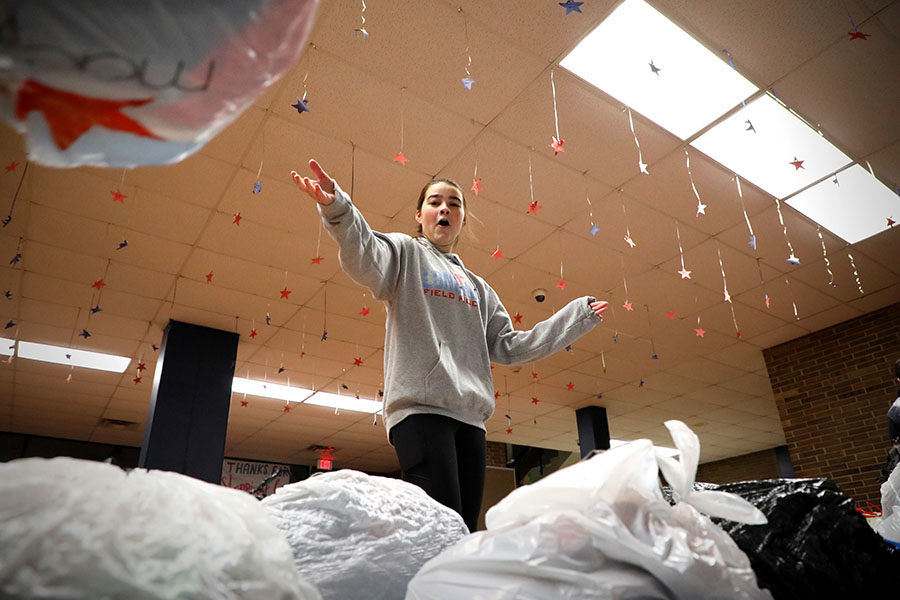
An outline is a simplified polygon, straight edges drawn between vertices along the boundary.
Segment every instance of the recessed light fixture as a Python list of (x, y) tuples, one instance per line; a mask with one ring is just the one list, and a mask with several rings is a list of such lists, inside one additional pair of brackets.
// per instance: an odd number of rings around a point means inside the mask
[(65, 365), (121, 373), (125, 371), (132, 360), (128, 357), (124, 357), (76, 349), (31, 342), (19, 341), (17, 352), (19, 358), (35, 360)]
[(758, 89), (718, 55), (707, 48), (642, 0), (626, 0), (560, 61), (560, 65), (656, 123), (681, 139), (685, 140), (753, 95)]
[(364, 399), (359, 399), (354, 396), (344, 396), (327, 392), (309, 390), (307, 389), (251, 379), (235, 377), (233, 381), (232, 392), (284, 400), (290, 402), (302, 403), (370, 414), (380, 412), (383, 406), (383, 402)]

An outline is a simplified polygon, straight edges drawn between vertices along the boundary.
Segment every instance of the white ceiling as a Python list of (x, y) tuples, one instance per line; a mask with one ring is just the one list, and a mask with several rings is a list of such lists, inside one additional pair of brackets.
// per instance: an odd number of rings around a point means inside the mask
[[(634, 124), (650, 174), (641, 176), (624, 106), (557, 67), (554, 74), (564, 152), (555, 157), (548, 145), (555, 130), (549, 70), (616, 6), (614, 0), (588, 0), (568, 17), (556, 1), (394, 0), (367, 3), (367, 39), (352, 36), (361, 19), (360, 1), (323, 1), (307, 50), (296, 65), (202, 151), (177, 165), (129, 170), (51, 169), (30, 164), (10, 224), (0, 231), (0, 288), (13, 296), (0, 299), (0, 320), (16, 322), (3, 335), (133, 357), (126, 374), (92, 372), (18, 359), (0, 367), (0, 430), (140, 446), (162, 330), (170, 318), (240, 333), (236, 374), (374, 398), (381, 387), (384, 309), (338, 269), (335, 244), (321, 231), (313, 203), (293, 188), (288, 172), (315, 156), (353, 196), (374, 229), (412, 232), (415, 195), (431, 175), (452, 176), (468, 188), (476, 167), (485, 190), (469, 197), (472, 236), (461, 248), (462, 260), (496, 289), (510, 311), (528, 328), (573, 297), (587, 293), (612, 302), (607, 320), (568, 351), (521, 370), (498, 366), (493, 372), (499, 407), (487, 426), (489, 440), (576, 451), (575, 409), (592, 404), (606, 406), (615, 439), (647, 438), (671, 446), (662, 421), (678, 417), (700, 434), (703, 462), (770, 448), (785, 442), (761, 350), (900, 301), (900, 227), (851, 246), (824, 231), (836, 287), (830, 287), (815, 224), (786, 206), (783, 217), (801, 266), (791, 266), (773, 198), (744, 183), (744, 200), (757, 237), (761, 262), (746, 242), (746, 227), (731, 173), (694, 150), (690, 166), (708, 213), (699, 218), (684, 163), (684, 143), (635, 113)], [(716, 51), (728, 48), (736, 67), (760, 87), (771, 89), (852, 158), (867, 162), (892, 190), (900, 180), (900, 2), (868, 0), (743, 1), (655, 0), (650, 3)], [(398, 468), (379, 417), (304, 405), (285, 411), (278, 400), (233, 397), (226, 446), (228, 456), (293, 463), (311, 463), (310, 444), (335, 446), (335, 466), (386, 472)], [(23, 140), (5, 125), (0, 132), (0, 163), (26, 162)], [(24, 169), (0, 174), (0, 212), (6, 212)], [(460, 83), (466, 64), (464, 18), (467, 23), (474, 84), (469, 92)], [(741, 337), (737, 338), (716, 251), (721, 253)], [(681, 280), (676, 222), (692, 279)], [(101, 427), (100, 418), (138, 422), (130, 431)], [(299, 115), (291, 106), (303, 92), (305, 76), (310, 112)], [(538, 215), (527, 215), (531, 160)], [(848, 11), (868, 39), (849, 41)], [(102, 276), (101, 313), (89, 313), (98, 296), (90, 285)], [(549, 290), (544, 305), (532, 301), (535, 287)], [(864, 293), (859, 290), (846, 253), (852, 252)], [(140, 360), (148, 365), (140, 385), (133, 382)], [(391, 160), (401, 149), (410, 160), (404, 168)], [(110, 191), (120, 187), (125, 204), (111, 202)], [(622, 239), (627, 228), (638, 245), (631, 250)], [(262, 193), (250, 193), (261, 166)], [(591, 237), (589, 209), (601, 231)], [(624, 310), (625, 281), (634, 312)], [(760, 273), (773, 306), (765, 308)], [(568, 288), (555, 288), (562, 267)], [(698, 315), (706, 336), (695, 336)], [(328, 341), (319, 340), (327, 319)], [(10, 266), (18, 247), (23, 259)]]

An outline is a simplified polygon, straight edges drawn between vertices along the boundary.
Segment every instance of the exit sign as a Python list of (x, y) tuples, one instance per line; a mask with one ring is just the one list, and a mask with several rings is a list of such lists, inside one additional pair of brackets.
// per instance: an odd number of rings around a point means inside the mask
[(318, 458), (318, 469), (323, 470), (332, 470), (333, 461), (331, 458)]

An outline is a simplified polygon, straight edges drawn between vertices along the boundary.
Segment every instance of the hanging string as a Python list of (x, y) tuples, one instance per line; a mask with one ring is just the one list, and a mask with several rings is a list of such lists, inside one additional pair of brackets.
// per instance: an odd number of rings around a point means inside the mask
[(400, 115), (400, 153), (403, 154), (404, 142), (404, 132), (405, 92), (406, 87), (402, 87), (401, 90)]
[(589, 197), (589, 193), (586, 193), (586, 199), (589, 209), (589, 218), (591, 225), (589, 232), (592, 236), (596, 236), (596, 234), (599, 230), (594, 221), (592, 209), (592, 204)]
[(694, 182), (690, 165), (690, 157), (687, 148), (684, 148), (684, 151), (686, 159), (686, 166), (691, 186), (694, 194), (698, 202), (696, 215), (698, 218), (701, 214), (705, 215), (705, 209), (708, 207), (702, 203), (697, 189)]
[(623, 239), (628, 244), (630, 248), (634, 248), (636, 245), (631, 236), (630, 231), (628, 220), (627, 211), (625, 206), (625, 202), (623, 197), (622, 204), (623, 213), (626, 227), (626, 234)]
[(821, 244), (823, 252), (823, 257), (825, 264), (826, 270), (829, 276), (828, 286), (837, 287), (837, 285), (834, 280), (834, 276), (830, 268), (830, 261), (827, 254), (827, 250), (821, 230), (821, 227), (817, 225), (817, 234)]
[(734, 179), (736, 183), (740, 202), (744, 218), (748, 228), (749, 236), (749, 240), (748, 244), (755, 250), (757, 250), (757, 246), (756, 237), (753, 230), (745, 205), (739, 176), (736, 174)]
[(472, 58), (470, 53), (467, 18), (461, 6), (459, 7), (458, 12), (463, 15), (465, 36), (465, 52), (467, 56), (467, 63), (465, 69), (465, 77), (460, 80), (466, 90), (471, 90), (471, 86), (475, 81), (471, 76), (470, 69), (472, 62)]
[(607, 372), (607, 367), (605, 361), (605, 353), (602, 349), (601, 352), (601, 356), (602, 370), (605, 375)]
[(788, 237), (787, 228), (784, 222), (779, 199), (775, 198), (777, 213), (778, 213), (779, 221), (782, 226), (785, 240), (790, 252), (790, 256), (786, 259), (790, 264), (799, 265), (800, 261), (794, 254), (794, 250)]
[[(652, 333), (649, 333), (649, 340), (651, 352), (651, 359), (655, 360), (659, 358), (658, 354), (656, 353)], [(648, 331), (652, 332), (653, 328), (651, 323), (649, 307), (647, 304), (644, 304), (647, 319), (648, 327)]]
[(12, 214), (21, 190), (29, 165), (29, 161), (27, 159), (23, 168), (22, 176), (19, 181), (12, 201), (9, 210), (8, 215), (0, 221), (5, 228), (12, 220)]
[(361, 23), (360, 27), (354, 29), (354, 37), (358, 37), (358, 35), (362, 35), (364, 39), (368, 38), (369, 34), (365, 28), (366, 20), (365, 13), (367, 9), (366, 4), (364, 0), (362, 0), (361, 19)]
[(327, 341), (327, 282), (323, 282), (323, 331), (321, 341)]
[[(725, 53), (729, 60), (730, 65), (734, 71), (738, 71), (737, 70), (734, 64), (731, 53), (726, 49), (723, 49), (722, 52)], [(741, 99), (742, 107), (746, 107), (745, 101)]]
[(793, 308), (794, 315), (796, 320), (799, 320), (798, 310), (789, 280), (785, 277), (785, 282), (788, 289), (792, 304)]
[(624, 255), (620, 253), (621, 266), (623, 277), (623, 284), (625, 295), (625, 304), (628, 305), (629, 303), (628, 298), (629, 300), (629, 295), (627, 285), (627, 279), (625, 271), (624, 259)]
[(724, 267), (723, 261), (721, 255), (720, 249), (717, 245), (717, 251), (718, 259), (723, 280), (723, 285), (724, 301), (729, 302), (733, 302), (727, 288), (727, 282)]
[(649, 174), (647, 168), (647, 164), (643, 162), (641, 148), (634, 128), (632, 114), (630, 108), (626, 108), (628, 115), (630, 128), (638, 151), (639, 157), (639, 169), (642, 174)]
[(860, 294), (864, 294), (858, 271), (853, 258), (849, 252), (848, 254), (848, 258), (850, 262), (851, 266), (853, 270), (853, 274)]
[(686, 270), (683, 251), (682, 244), (680, 237), (680, 231), (676, 220), (676, 233), (678, 244), (682, 269), (679, 272), (683, 279), (691, 279), (691, 271)]

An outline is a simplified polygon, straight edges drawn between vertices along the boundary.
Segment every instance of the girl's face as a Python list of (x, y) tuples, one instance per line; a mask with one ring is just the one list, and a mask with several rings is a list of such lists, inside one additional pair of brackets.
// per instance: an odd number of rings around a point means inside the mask
[(421, 209), (416, 211), (416, 221), (421, 225), (424, 236), (443, 252), (450, 252), (466, 221), (462, 197), (462, 193), (455, 187), (444, 182), (439, 182), (430, 186), (426, 192)]

